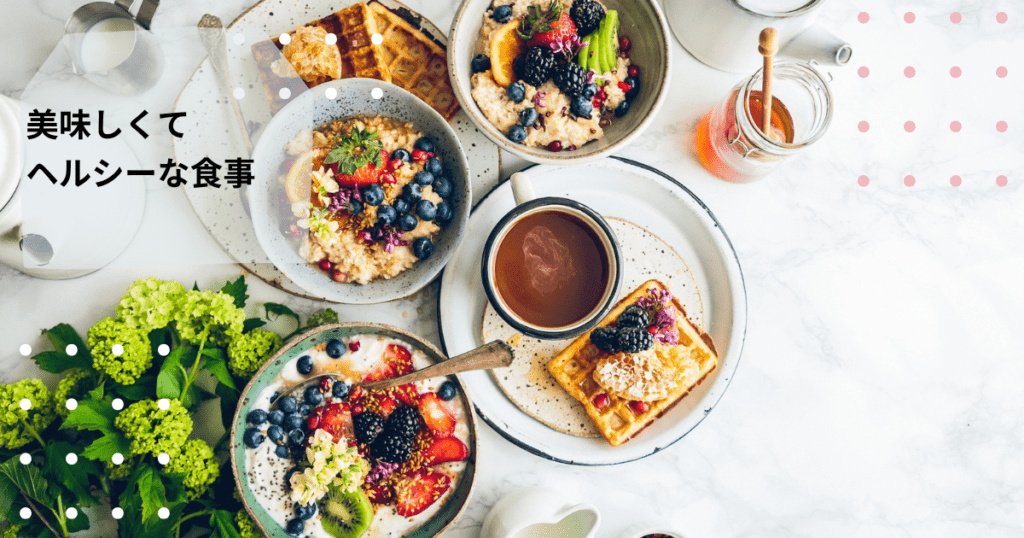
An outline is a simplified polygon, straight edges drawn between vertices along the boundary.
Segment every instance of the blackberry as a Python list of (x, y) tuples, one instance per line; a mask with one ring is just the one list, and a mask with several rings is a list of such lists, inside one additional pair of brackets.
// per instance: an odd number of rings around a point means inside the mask
[(416, 435), (420, 428), (421, 420), (419, 411), (415, 408), (408, 406), (404, 406), (394, 410), (385, 423), (385, 429), (389, 434), (391, 433), (410, 438)]
[(618, 339), (619, 339), (618, 329), (610, 327), (598, 327), (591, 332), (590, 337), (591, 341), (597, 348), (606, 353), (613, 354), (619, 351)]
[(573, 62), (566, 62), (555, 67), (553, 71), (553, 79), (555, 84), (567, 95), (573, 97), (581, 95), (583, 90), (587, 83), (585, 71), (577, 64)]
[(372, 445), (371, 450), (374, 458), (378, 461), (388, 463), (402, 463), (407, 462), (411, 453), (412, 443), (412, 439), (390, 432), (379, 435)]
[(618, 330), (618, 344), (621, 351), (631, 353), (638, 353), (649, 349), (653, 347), (654, 339), (653, 335), (645, 329), (629, 327), (630, 328), (623, 328)]
[(580, 37), (587, 36), (597, 30), (600, 24), (606, 15), (605, 10), (599, 3), (593, 0), (576, 0), (570, 9), (569, 14), (571, 19), (575, 25)]
[(356, 437), (358, 441), (364, 444), (371, 444), (383, 430), (385, 422), (380, 416), (375, 413), (367, 411), (353, 416), (353, 423)]
[(620, 328), (646, 328), (649, 324), (649, 318), (647, 313), (644, 309), (637, 305), (630, 305), (618, 316), (616, 326)]
[(523, 81), (535, 87), (539, 87), (551, 77), (553, 68), (555, 67), (555, 59), (554, 52), (548, 47), (535, 46), (530, 48), (525, 55), (522, 68), (521, 73), (517, 73)]

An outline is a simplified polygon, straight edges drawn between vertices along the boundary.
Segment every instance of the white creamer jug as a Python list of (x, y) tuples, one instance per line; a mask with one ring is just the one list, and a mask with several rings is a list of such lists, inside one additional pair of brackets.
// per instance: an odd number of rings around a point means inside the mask
[(562, 494), (548, 488), (531, 488), (515, 492), (499, 500), (488, 514), (483, 523), (481, 531), (481, 538), (593, 538), (600, 523), (600, 515), (596, 508), (590, 504), (569, 502)]

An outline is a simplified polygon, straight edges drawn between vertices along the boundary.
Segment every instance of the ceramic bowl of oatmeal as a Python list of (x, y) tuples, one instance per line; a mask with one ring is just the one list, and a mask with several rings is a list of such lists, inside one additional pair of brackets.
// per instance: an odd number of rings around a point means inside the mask
[(654, 0), (464, 0), (456, 14), (450, 34), (449, 72), (457, 98), (481, 131), (502, 148), (533, 162), (556, 165), (582, 164), (618, 152), (635, 139), (653, 120), (668, 91), (671, 50), (667, 24), (659, 4)]
[(448, 123), (424, 102), (397, 86), (371, 79), (346, 79), (329, 82), (298, 95), (269, 122), (253, 152), (255, 178), (247, 194), (257, 239), (269, 258), (282, 272), (313, 296), (340, 303), (367, 304), (399, 299), (420, 290), (438, 274), (462, 237), (471, 205), (470, 170), (460, 143)]

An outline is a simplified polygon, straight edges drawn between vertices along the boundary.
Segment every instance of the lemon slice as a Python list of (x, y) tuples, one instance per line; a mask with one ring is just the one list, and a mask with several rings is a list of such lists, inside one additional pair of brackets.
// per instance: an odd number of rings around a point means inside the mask
[(290, 202), (293, 203), (300, 201), (309, 201), (311, 193), (311, 181), (313, 161), (316, 150), (311, 150), (297, 157), (289, 169), (286, 176), (284, 184), (285, 190)]
[(509, 85), (517, 78), (513, 68), (513, 60), (525, 51), (525, 43), (518, 33), (519, 20), (514, 19), (500, 28), (493, 34), (490, 44), (490, 55), (492, 75), (498, 85), (505, 87)]

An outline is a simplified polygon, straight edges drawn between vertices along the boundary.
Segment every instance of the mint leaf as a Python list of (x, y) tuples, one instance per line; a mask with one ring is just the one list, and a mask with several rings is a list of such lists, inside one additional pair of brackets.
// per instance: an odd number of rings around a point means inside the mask
[(126, 436), (119, 432), (110, 432), (95, 440), (81, 453), (82, 457), (98, 461), (109, 461), (116, 452), (126, 456), (130, 453), (130, 442)]
[(76, 409), (70, 412), (62, 425), (62, 429), (74, 427), (78, 429), (95, 430), (106, 434), (114, 432), (114, 420), (119, 412), (112, 408), (112, 398), (107, 397), (101, 400), (82, 400)]
[(43, 471), (61, 483), (74, 495), (81, 506), (92, 506), (99, 503), (92, 495), (90, 489), (89, 475), (99, 476), (100, 472), (96, 462), (88, 459), (79, 459), (75, 465), (69, 465), (65, 459), (69, 453), (81, 454), (82, 448), (66, 442), (51, 443), (45, 447), (46, 460), (43, 465)]
[(240, 534), (236, 528), (234, 522), (234, 514), (225, 510), (215, 510), (209, 519), (209, 524), (213, 531), (210, 538), (241, 538)]
[(250, 297), (246, 294), (247, 290), (247, 285), (244, 279), (244, 276), (240, 276), (234, 281), (229, 281), (221, 288), (220, 292), (230, 295), (234, 300), (235, 307), (244, 308), (246, 301)]
[(203, 353), (206, 357), (203, 367), (210, 371), (221, 383), (228, 386), (233, 389), (238, 390), (227, 366), (227, 361), (223, 350), (219, 349), (204, 349)]

